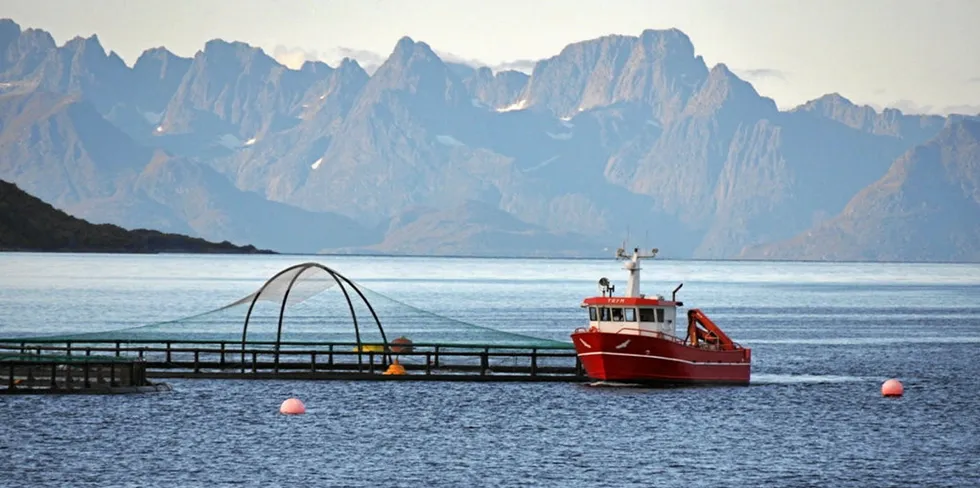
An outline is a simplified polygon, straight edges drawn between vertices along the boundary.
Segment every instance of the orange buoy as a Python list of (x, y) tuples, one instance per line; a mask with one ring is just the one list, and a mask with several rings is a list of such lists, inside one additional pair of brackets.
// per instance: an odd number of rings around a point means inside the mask
[(387, 370), (382, 374), (386, 375), (405, 375), (406, 371), (403, 365), (400, 364), (396, 357), (389, 366)]
[(881, 390), (883, 396), (888, 397), (898, 397), (902, 396), (904, 392), (904, 388), (902, 384), (899, 380), (895, 379), (889, 379), (883, 383)]
[(282, 403), (280, 409), (280, 413), (288, 415), (297, 415), (305, 413), (305, 406), (302, 401), (296, 398), (289, 398)]

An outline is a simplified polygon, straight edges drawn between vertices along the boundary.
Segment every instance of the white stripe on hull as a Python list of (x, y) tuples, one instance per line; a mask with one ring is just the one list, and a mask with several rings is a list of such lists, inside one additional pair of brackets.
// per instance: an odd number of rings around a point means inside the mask
[(750, 366), (750, 363), (746, 362), (737, 362), (733, 363), (725, 362), (698, 362), (674, 358), (660, 356), (626, 353), (606, 352), (599, 351), (595, 352), (578, 353), (578, 356), (604, 355), (630, 357), (653, 359), (657, 359), (678, 362), (694, 365), (709, 366)]

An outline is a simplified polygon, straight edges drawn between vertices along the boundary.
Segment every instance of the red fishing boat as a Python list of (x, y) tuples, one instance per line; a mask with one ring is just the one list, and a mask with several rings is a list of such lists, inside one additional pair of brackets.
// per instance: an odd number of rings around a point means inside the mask
[(686, 335), (678, 336), (676, 322), (678, 310), (684, 304), (676, 300), (676, 294), (683, 284), (674, 289), (670, 301), (661, 296), (647, 296), (640, 293), (640, 260), (655, 258), (657, 248), (648, 255), (641, 255), (638, 248), (630, 256), (622, 249), (617, 249), (617, 258), (626, 261), (624, 267), (629, 273), (625, 296), (613, 296), (615, 288), (605, 276), (599, 280), (600, 296), (586, 298), (581, 306), (589, 312), (589, 327), (576, 329), (571, 336), (579, 358), (588, 376), (598, 381), (650, 384), (697, 384), (748, 385), (750, 378), (751, 350), (733, 341), (699, 309), (688, 309)]

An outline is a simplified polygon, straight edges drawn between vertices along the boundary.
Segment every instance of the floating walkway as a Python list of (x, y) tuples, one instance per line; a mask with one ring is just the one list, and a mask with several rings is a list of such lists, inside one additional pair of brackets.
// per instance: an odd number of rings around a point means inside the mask
[[(571, 343), (506, 332), (440, 316), (370, 291), (323, 264), (308, 262), (282, 269), (253, 293), (217, 309), (186, 318), (125, 329), (42, 337), (0, 338), (0, 353), (10, 356), (8, 390), (15, 391), (30, 384), (46, 384), (64, 391), (74, 391), (83, 376), (88, 389), (94, 371), (113, 388), (122, 385), (132, 388), (153, 386), (147, 378), (263, 379), (429, 381), (584, 381), (588, 380)], [(340, 300), (313, 300), (332, 290)]]
[(169, 391), (170, 387), (165, 384), (156, 384), (149, 381), (145, 364), (133, 359), (122, 357), (76, 356), (66, 355), (14, 353), (5, 347), (0, 350), (0, 378), (3, 378), (0, 387), (0, 394), (42, 394), (46, 393), (65, 394), (115, 394)]
[[(108, 378), (116, 384), (141, 385), (149, 378), (265, 379), (410, 381), (444, 381), (579, 382), (588, 380), (573, 349), (516, 348), (512, 346), (413, 344), (409, 346), (345, 343), (250, 343), (243, 349), (240, 344), (221, 341), (176, 341), (154, 342), (132, 341), (52, 342), (33, 340), (29, 342), (8, 342), (0, 342), (0, 355), (19, 358), (18, 369), (29, 363), (39, 365), (32, 384), (51, 382), (51, 371), (57, 371), (58, 385), (78, 385), (88, 368), (90, 379), (97, 373), (102, 383)], [(18, 378), (24, 378), (24, 373), (19, 369)]]

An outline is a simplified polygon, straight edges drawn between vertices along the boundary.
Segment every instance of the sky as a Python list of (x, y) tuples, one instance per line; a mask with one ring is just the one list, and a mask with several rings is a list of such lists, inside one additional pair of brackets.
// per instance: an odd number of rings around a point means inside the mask
[(103, 45), (132, 64), (144, 49), (163, 46), (180, 55), (192, 56), (210, 39), (241, 41), (258, 46), (288, 65), (310, 57), (334, 63), (347, 54), (367, 65), (389, 55), (398, 39), (406, 35), (425, 42), (444, 57), (474, 61), (491, 66), (554, 56), (570, 43), (611, 34), (639, 35), (644, 29), (678, 28), (688, 35), (709, 66), (722, 62), (785, 110), (828, 93), (839, 93), (857, 103), (923, 113), (980, 113), (980, 27), (980, 0), (617, 0), (453, 0), (196, 0), (143, 1), (139, 0), (3, 0), (0, 4), (0, 17), (13, 19), (23, 27), (41, 28), (51, 33), (59, 44), (77, 36), (97, 34)]

